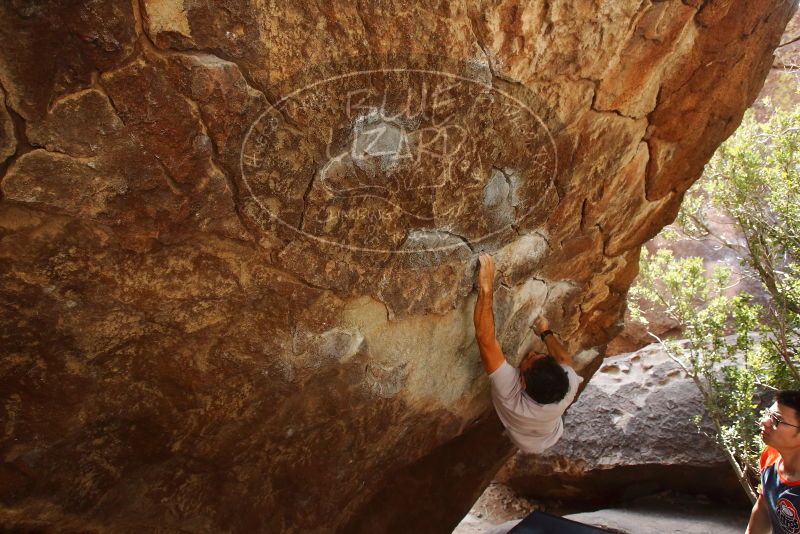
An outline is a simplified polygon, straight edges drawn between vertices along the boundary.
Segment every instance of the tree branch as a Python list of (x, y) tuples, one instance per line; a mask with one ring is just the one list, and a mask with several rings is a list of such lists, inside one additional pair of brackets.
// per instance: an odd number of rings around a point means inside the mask
[[(712, 414), (707, 410), (706, 412), (715, 427), (717, 438), (715, 440), (733, 469), (738, 481), (753, 505), (755, 504), (757, 497), (753, 488), (746, 474), (742, 469), (734, 454), (722, 441), (722, 427), (720, 421)], [(691, 370), (669, 349), (664, 341), (651, 331), (647, 333), (658, 341), (667, 355), (691, 377), (704, 400), (704, 404), (708, 405), (710, 397), (695, 369)]]
[(800, 36), (798, 36), (784, 43), (779, 44), (776, 48), (777, 49), (782, 47), (787, 46), (791, 44), (800, 40)]
[(771, 68), (777, 70), (792, 71), (796, 71), (800, 70), (800, 65), (788, 65), (780, 62), (773, 63)]

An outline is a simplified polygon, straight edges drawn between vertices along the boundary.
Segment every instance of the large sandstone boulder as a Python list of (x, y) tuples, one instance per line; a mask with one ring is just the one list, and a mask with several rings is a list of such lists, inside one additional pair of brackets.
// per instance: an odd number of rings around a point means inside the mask
[(565, 432), (562, 440), (542, 455), (517, 454), (498, 474), (498, 480), (512, 487), (518, 494), (535, 499), (558, 500), (567, 505), (604, 505), (665, 490), (707, 494), (717, 503), (740, 503), (746, 507), (748, 501), (724, 455), (711, 438), (713, 427), (705, 417), (702, 398), (692, 379), (656, 343), (632, 354), (622, 354), (607, 358), (565, 418)]
[(588, 378), (600, 364), (604, 345), (616, 332), (641, 245), (674, 217), (683, 194), (720, 142), (733, 131), (763, 82), (793, 4), (775, 0), (624, 2), (352, 3), (157, 0), (0, 2), (0, 429), (0, 524), (4, 528), (96, 531), (299, 532), (450, 531), (511, 452), (492, 411), (471, 328), (475, 255), (483, 248), (498, 259), (497, 325), (505, 352), (514, 361), (531, 345), (530, 319), (541, 310), (549, 315)]

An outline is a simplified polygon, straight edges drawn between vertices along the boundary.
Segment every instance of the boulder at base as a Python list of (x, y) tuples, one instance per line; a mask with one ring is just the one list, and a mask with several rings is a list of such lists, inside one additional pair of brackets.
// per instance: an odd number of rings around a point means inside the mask
[(658, 344), (654, 344), (634, 353), (622, 354), (606, 359), (578, 400), (566, 413), (564, 437), (555, 446), (541, 455), (516, 454), (497, 476), (498, 480), (510, 486), (518, 493), (528, 498), (601, 505), (645, 495), (665, 489), (672, 489), (692, 493), (707, 493), (715, 502), (740, 503), (747, 508), (747, 499), (724, 456), (710, 437), (712, 429), (709, 422), (704, 421), (699, 429), (693, 420), (704, 413), (702, 399), (694, 383)]

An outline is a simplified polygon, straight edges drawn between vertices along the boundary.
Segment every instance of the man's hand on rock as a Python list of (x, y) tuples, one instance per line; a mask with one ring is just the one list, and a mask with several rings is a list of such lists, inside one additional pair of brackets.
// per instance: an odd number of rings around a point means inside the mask
[(480, 265), (478, 277), (478, 287), (481, 292), (490, 293), (493, 291), (493, 286), (495, 271), (495, 267), (493, 259), (488, 253), (481, 253), (479, 257), (479, 263)]
[(533, 327), (536, 334), (540, 335), (544, 332), (550, 329), (549, 321), (543, 316), (539, 315), (534, 321)]

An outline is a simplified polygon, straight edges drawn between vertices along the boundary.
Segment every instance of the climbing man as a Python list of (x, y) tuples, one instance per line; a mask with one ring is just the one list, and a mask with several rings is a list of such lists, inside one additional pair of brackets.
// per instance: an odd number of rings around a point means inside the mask
[(474, 312), (475, 333), (482, 361), (490, 380), (493, 403), (500, 419), (513, 443), (521, 450), (528, 453), (539, 453), (555, 444), (563, 433), (562, 414), (574, 399), (578, 386), (584, 380), (574, 371), (572, 357), (564, 348), (549, 328), (549, 322), (542, 316), (536, 318), (533, 327), (547, 347), (551, 355), (530, 352), (522, 359), (518, 368), (512, 367), (507, 361), (496, 338), (493, 311), (493, 289), (495, 270), (494, 261), (490, 255), (483, 253), (479, 256), (478, 295)]
[(753, 508), (747, 529), (747, 534), (800, 534), (800, 517), (797, 512), (800, 508), (800, 390), (785, 390), (777, 392), (774, 404), (766, 410), (760, 423), (762, 439), (766, 446), (760, 457), (761, 477), (760, 493)]

